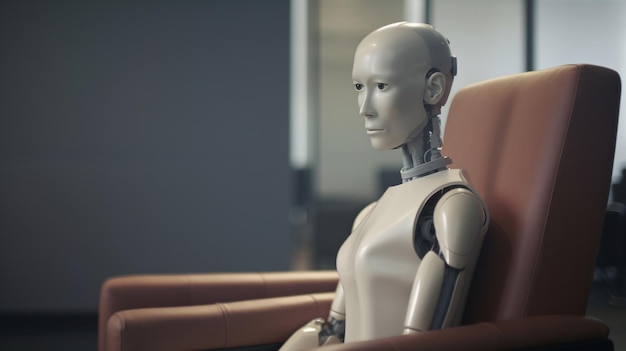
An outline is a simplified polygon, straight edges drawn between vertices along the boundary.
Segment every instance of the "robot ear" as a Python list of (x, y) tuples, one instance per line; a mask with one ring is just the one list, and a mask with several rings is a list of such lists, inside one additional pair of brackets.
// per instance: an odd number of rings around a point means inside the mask
[(424, 102), (428, 104), (433, 105), (437, 104), (443, 97), (445, 93), (446, 83), (445, 75), (440, 72), (434, 72), (427, 77), (426, 86), (424, 93)]

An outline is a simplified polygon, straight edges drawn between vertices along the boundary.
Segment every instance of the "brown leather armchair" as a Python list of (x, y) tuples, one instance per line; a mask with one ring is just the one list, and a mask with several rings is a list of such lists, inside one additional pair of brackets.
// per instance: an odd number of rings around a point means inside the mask
[[(566, 65), (555, 68), (494, 79), (467, 87), (457, 93), (451, 105), (445, 134), (444, 153), (453, 159), (452, 168), (465, 168), (467, 176), (486, 202), (491, 214), (491, 223), (473, 280), (462, 326), (368, 341), (330, 346), (324, 350), (411, 350), (478, 349), (482, 350), (525, 349), (547, 347), (612, 349), (606, 323), (584, 316), (610, 184), (619, 109), (620, 79), (615, 71), (591, 65)], [(103, 285), (100, 306), (100, 350), (191, 350), (240, 348), (247, 350), (271, 349), (281, 344), (292, 332), (312, 318), (327, 316), (337, 278), (335, 272), (287, 272), (259, 274), (218, 274), (179, 276), (135, 276), (110, 279)]]

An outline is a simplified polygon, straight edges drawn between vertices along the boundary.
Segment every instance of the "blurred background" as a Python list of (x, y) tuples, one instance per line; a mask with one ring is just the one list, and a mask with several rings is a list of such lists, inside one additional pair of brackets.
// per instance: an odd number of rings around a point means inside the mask
[[(255, 0), (170, 1), (0, 1), (0, 278), (0, 349), (53, 348), (56, 341), (70, 349), (95, 349), (95, 320), (100, 286), (107, 277), (128, 274), (334, 269), (334, 258), (360, 208), (378, 197), (386, 186), (399, 182), (400, 154), (372, 150), (358, 115), (350, 73), (354, 50), (364, 35), (385, 24), (405, 20), (431, 23), (448, 37), (459, 67), (452, 94), (469, 84), (499, 76), (570, 63), (588, 63), (610, 67), (626, 77), (626, 3), (620, 0)], [(613, 181), (619, 182), (626, 163), (626, 140), (620, 124)], [(72, 325), (84, 331), (70, 341), (56, 338), (55, 326)], [(49, 336), (44, 342), (33, 338), (33, 329)], [(623, 314), (606, 317), (626, 322)], [(446, 108), (441, 117), (445, 127)]]

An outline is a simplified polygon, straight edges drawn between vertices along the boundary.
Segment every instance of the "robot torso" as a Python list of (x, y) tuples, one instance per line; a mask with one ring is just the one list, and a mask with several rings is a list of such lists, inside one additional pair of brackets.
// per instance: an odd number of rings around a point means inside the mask
[(337, 267), (345, 296), (346, 328), (345, 341), (360, 341), (402, 334), (413, 283), (421, 261), (414, 247), (414, 235), (416, 222), (427, 201), (436, 193), (446, 188), (459, 186), (471, 189), (461, 170), (453, 169), (439, 172), (388, 188), (376, 203), (367, 207), (359, 216), (351, 234), (340, 249), (337, 258)]

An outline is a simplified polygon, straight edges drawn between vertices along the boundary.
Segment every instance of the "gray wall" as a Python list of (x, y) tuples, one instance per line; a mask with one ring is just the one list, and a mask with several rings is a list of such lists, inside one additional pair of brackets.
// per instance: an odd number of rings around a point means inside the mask
[(288, 155), (289, 0), (160, 1), (156, 2), (2, 1), (0, 10), (0, 312), (93, 311), (96, 307), (100, 285), (106, 277), (122, 274), (265, 270), (285, 270), (290, 268), (291, 239), (287, 217), (291, 184)]

